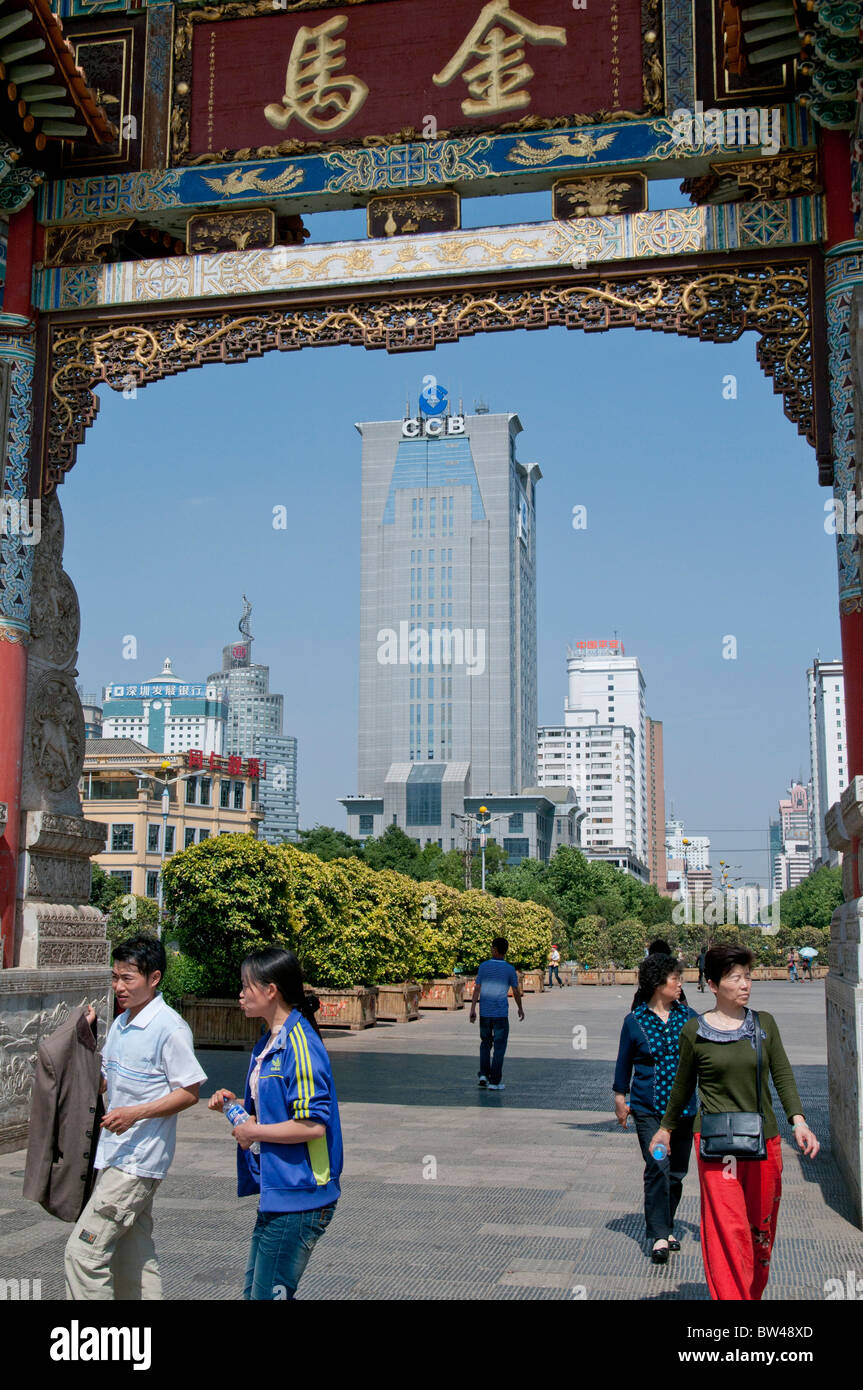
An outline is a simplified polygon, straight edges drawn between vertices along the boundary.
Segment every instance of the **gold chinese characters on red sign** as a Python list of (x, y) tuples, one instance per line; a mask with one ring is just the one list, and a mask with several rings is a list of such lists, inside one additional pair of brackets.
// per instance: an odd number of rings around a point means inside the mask
[(201, 11), (193, 29), (190, 156), (243, 147), (259, 148), (287, 139), (343, 142), (410, 129), (432, 138), (439, 131), (492, 127), (528, 116), (540, 119), (619, 110), (639, 111), (643, 106), (641, 0), (609, 0), (577, 9), (566, 0), (381, 0), (347, 6), (219, 19), (215, 10)]

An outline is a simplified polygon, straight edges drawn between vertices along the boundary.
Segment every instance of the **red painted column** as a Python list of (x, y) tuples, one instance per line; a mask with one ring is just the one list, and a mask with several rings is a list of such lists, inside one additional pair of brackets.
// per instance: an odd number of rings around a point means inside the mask
[(20, 806), (27, 665), (25, 640), (8, 639), (13, 630), (0, 628), (0, 801), (7, 804), (8, 816), (4, 834), (0, 840), (0, 909), (2, 913), (2, 964), (6, 968), (13, 966), (17, 869), (20, 835)]
[[(2, 937), (2, 966), (7, 969), (14, 964), (16, 894), (21, 821), (21, 787), (26, 700), (27, 656), (28, 631), (0, 616), (0, 801), (7, 805), (7, 823), (0, 841), (0, 933)], [(7, 256), (7, 274), (3, 297), (3, 314), (16, 314), (33, 319), (32, 280), (35, 210), (32, 199), (21, 211), (10, 216)]]

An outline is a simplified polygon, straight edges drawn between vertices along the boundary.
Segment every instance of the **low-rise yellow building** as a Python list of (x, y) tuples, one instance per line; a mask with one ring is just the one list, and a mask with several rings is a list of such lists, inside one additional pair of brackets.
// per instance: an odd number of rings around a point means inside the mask
[[(87, 739), (80, 790), (85, 818), (105, 824), (107, 834), (106, 849), (94, 858), (106, 873), (122, 879), (125, 892), (158, 899), (161, 862), (178, 851), (224, 833), (248, 833), (256, 836), (264, 813), (259, 809), (258, 782), (267, 767), (252, 760), (205, 755), (196, 750), (170, 755), (156, 752), (129, 738)], [(168, 800), (162, 796), (167, 785)]]

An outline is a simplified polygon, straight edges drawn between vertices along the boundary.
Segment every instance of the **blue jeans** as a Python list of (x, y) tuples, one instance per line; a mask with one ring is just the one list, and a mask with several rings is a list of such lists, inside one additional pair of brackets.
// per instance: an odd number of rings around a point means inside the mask
[(277, 1301), (292, 1300), (316, 1242), (325, 1231), (335, 1210), (336, 1202), (326, 1206), (309, 1211), (258, 1213), (252, 1237), (243, 1297), (247, 1301)]
[[(506, 1049), (509, 1030), (509, 1018), (486, 1017), (480, 1016), (480, 1075), (488, 1077), (490, 1084), (500, 1084), (504, 1057)], [(492, 1057), (492, 1043), (494, 1047), (493, 1060)]]

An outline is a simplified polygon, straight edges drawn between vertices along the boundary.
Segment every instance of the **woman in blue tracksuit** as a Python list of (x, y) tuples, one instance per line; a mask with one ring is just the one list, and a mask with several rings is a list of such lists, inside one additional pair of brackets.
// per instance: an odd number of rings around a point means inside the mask
[[(681, 964), (669, 954), (650, 954), (639, 966), (639, 989), (634, 1006), (623, 1022), (613, 1085), (616, 1119), (625, 1129), (630, 1112), (634, 1120), (644, 1160), (644, 1208), (648, 1239), (653, 1241), (651, 1256), (654, 1263), (666, 1263), (670, 1251), (681, 1249), (673, 1234), (673, 1224), (690, 1158), (696, 1103), (695, 1092), (688, 1100), (672, 1138), (669, 1152), (658, 1162), (650, 1152), (649, 1143), (656, 1132), (652, 1121), (663, 1116), (678, 1067), (681, 1028), (696, 1012), (681, 1000)], [(631, 1089), (629, 1106), (625, 1097)]]
[[(312, 1250), (331, 1220), (339, 1196), (343, 1154), (339, 1113), (329, 1058), (314, 1019), (318, 1000), (304, 993), (301, 969), (294, 952), (272, 948), (247, 955), (241, 966), (240, 1007), (247, 1018), (260, 1018), (267, 1027), (252, 1052), (243, 1102), (252, 1119), (231, 1131), (237, 1142), (238, 1196), (261, 1192), (246, 1274), (243, 1299), (257, 1301), (292, 1300)], [(221, 1088), (209, 1100), (209, 1108), (216, 1109), (236, 1096)], [(260, 1143), (260, 1156), (250, 1151), (253, 1143)]]

